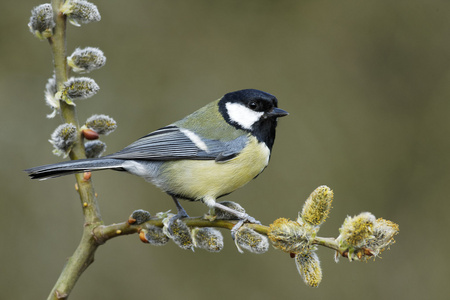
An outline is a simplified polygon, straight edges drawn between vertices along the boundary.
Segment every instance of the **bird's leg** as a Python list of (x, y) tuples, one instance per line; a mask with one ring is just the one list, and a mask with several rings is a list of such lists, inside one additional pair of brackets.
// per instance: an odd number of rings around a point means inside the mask
[(175, 216), (171, 217), (168, 223), (168, 229), (170, 234), (173, 234), (172, 229), (172, 225), (179, 219), (185, 218), (189, 217), (189, 216), (181, 205), (176, 197), (172, 196), (172, 198), (174, 201), (177, 208), (177, 213)]
[(176, 216), (178, 216), (177, 219), (181, 218), (185, 218), (189, 217), (189, 216), (184, 209), (180, 204), (178, 200), (178, 199), (173, 196), (172, 197), (172, 198), (174, 201), (177, 208), (177, 212)]

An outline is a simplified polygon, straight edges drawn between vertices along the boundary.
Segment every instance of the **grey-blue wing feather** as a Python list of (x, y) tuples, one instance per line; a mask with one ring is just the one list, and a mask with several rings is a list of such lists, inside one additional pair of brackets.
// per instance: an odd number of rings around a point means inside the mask
[(219, 158), (218, 162), (223, 162), (234, 157), (245, 147), (247, 139), (246, 136), (243, 136), (231, 141), (226, 141), (203, 139), (202, 140), (207, 147), (206, 151), (201, 149), (176, 126), (170, 125), (153, 132), (143, 137), (121, 150), (113, 154), (106, 156), (109, 158), (147, 160), (160, 161), (185, 159), (204, 160), (216, 160)]
[[(219, 163), (223, 163), (232, 159), (238, 155), (246, 145), (248, 141), (248, 137), (245, 135), (237, 138), (231, 141), (225, 142), (220, 142), (220, 151), (218, 148), (216, 152), (215, 151), (216, 156), (215, 157), (215, 161)], [(217, 142), (219, 141), (215, 141), (213, 142)]]

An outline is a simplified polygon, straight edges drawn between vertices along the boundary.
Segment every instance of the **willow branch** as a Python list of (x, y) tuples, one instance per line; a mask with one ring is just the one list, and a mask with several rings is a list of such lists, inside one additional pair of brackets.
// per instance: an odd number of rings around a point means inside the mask
[[(82, 174), (76, 174), (77, 190), (79, 194), (83, 210), (85, 225), (81, 241), (74, 253), (68, 260), (60, 276), (47, 299), (66, 299), (75, 285), (79, 277), (88, 266), (92, 263), (96, 249), (99, 245), (92, 235), (92, 230), (102, 222), (98, 204), (91, 180)], [(53, 56), (54, 69), (58, 90), (61, 90), (63, 85), (68, 79), (68, 69), (66, 59), (66, 16), (60, 12), (60, 8), (63, 3), (61, 0), (53, 0), (52, 5), (54, 13), (55, 27), (52, 35), (49, 39)], [(64, 122), (73, 124), (79, 129), (76, 109), (74, 105), (69, 105), (61, 100), (61, 114)], [(84, 147), (83, 138), (81, 132), (69, 155), (72, 160), (81, 159), (86, 157)]]
[[(155, 218), (142, 224), (137, 225), (131, 224), (129, 221), (120, 223), (108, 225), (102, 225), (95, 227), (92, 233), (99, 244), (103, 244), (110, 239), (118, 237), (123, 235), (127, 235), (139, 233), (141, 229), (145, 229), (148, 225), (163, 227), (163, 220)], [(217, 220), (211, 221), (201, 217), (191, 217), (182, 220), (188, 227), (210, 227), (227, 229), (231, 230), (238, 222), (237, 220)], [(325, 247), (336, 251), (341, 255), (345, 256), (345, 252), (339, 246), (335, 238), (325, 237), (315, 237), (311, 244)], [(248, 223), (244, 225), (258, 232), (267, 236), (270, 230), (270, 226)]]

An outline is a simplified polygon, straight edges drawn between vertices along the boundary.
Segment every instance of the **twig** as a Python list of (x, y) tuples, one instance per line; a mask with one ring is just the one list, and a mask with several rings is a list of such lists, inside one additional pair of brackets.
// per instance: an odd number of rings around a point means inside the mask
[[(66, 299), (75, 285), (79, 277), (88, 266), (92, 263), (96, 249), (99, 245), (92, 235), (92, 229), (103, 223), (100, 213), (98, 204), (92, 184), (91, 179), (85, 180), (83, 174), (76, 174), (77, 189), (79, 194), (83, 209), (85, 225), (80, 243), (74, 253), (68, 260), (60, 276), (47, 299)], [(68, 80), (66, 56), (66, 16), (60, 12), (60, 8), (63, 3), (61, 0), (53, 0), (52, 5), (54, 13), (55, 26), (53, 34), (49, 39), (53, 55), (54, 69), (58, 90), (60, 90), (64, 82)], [(79, 130), (79, 126), (75, 106), (69, 105), (61, 100), (61, 115), (65, 122), (74, 124)], [(69, 155), (72, 160), (85, 158), (85, 154), (83, 141), (83, 137), (79, 134), (78, 138)]]
[[(156, 219), (156, 218), (139, 225), (135, 225), (125, 222), (108, 225), (102, 225), (95, 227), (92, 233), (99, 244), (103, 244), (110, 239), (123, 235), (136, 234), (142, 229), (150, 225), (161, 227), (163, 227), (163, 223), (162, 219)], [(211, 221), (201, 217), (191, 217), (183, 219), (183, 222), (190, 227), (209, 227), (222, 228), (231, 230), (238, 221), (232, 220), (217, 220)], [(343, 255), (344, 251), (340, 248), (335, 238), (331, 238), (315, 237), (312, 244), (323, 246), (336, 251)], [(246, 224), (245, 226), (253, 229), (257, 232), (266, 235), (268, 235), (270, 229), (269, 226), (258, 224)]]

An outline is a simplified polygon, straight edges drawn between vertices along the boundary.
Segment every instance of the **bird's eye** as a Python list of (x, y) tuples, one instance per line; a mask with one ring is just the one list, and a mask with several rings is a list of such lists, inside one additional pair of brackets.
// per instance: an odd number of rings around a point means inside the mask
[(248, 106), (250, 109), (255, 110), (256, 110), (257, 106), (257, 103), (255, 102), (250, 102)]

